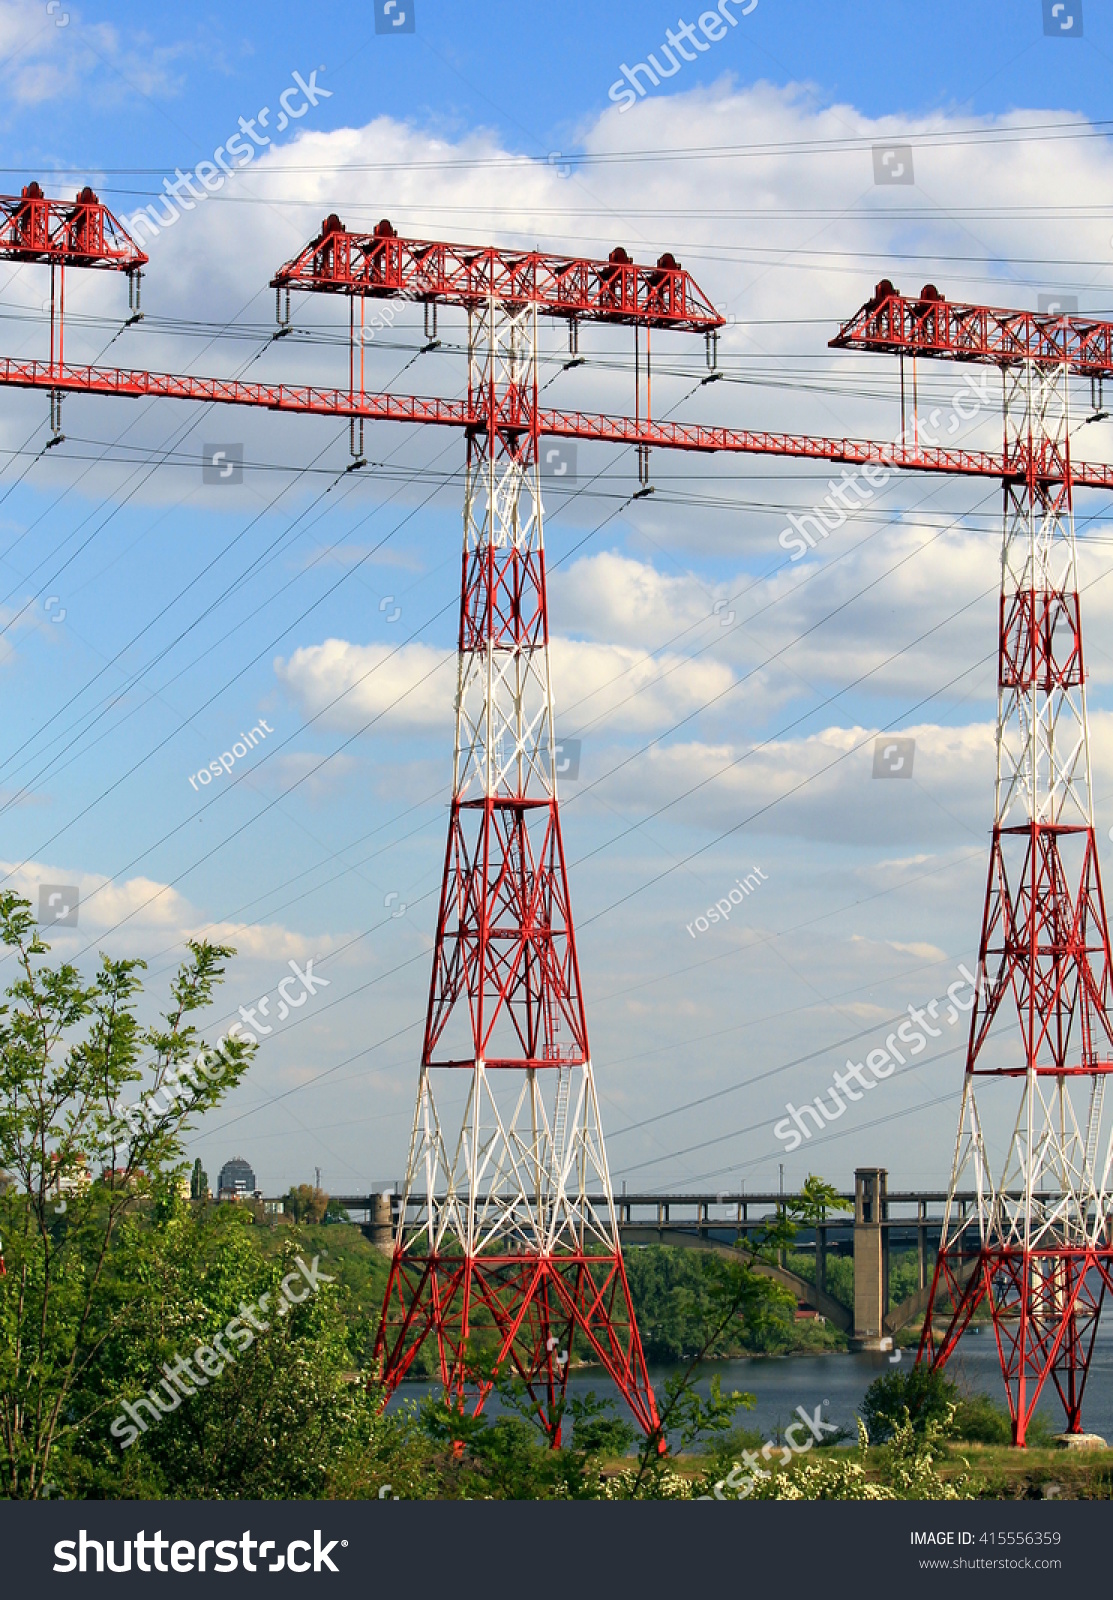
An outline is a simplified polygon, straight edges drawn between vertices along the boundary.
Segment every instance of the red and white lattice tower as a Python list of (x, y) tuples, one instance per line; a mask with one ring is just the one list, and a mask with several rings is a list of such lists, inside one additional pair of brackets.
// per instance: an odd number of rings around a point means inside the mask
[[(865, 325), (835, 341), (842, 345), (996, 363), (1003, 378), (1004, 507), (999, 624), (996, 800), (987, 889), (958, 1133), (941, 1241), (919, 1358), (943, 1367), (979, 1307), (990, 1309), (1017, 1443), (1021, 1445), (1040, 1394), (1050, 1377), (1063, 1403), (1069, 1432), (1079, 1433), (1087, 1369), (1113, 1262), (1110, 1228), (1111, 1138), (1102, 1136), (1105, 1077), (1113, 1067), (1113, 1036), (1109, 1016), (1111, 955), (1095, 838), (1072, 492), (1069, 387), (1072, 371), (1101, 380), (1109, 371), (1108, 324), (949, 305), (927, 288), (920, 301), (901, 300), (886, 283), (861, 316)], [(994, 1152), (990, 1120), (1011, 1132)]]
[[(405, 1375), (424, 1336), (435, 1337), (441, 1376), (453, 1401), (484, 1398), (468, 1340), (486, 1331), (497, 1366), (507, 1362), (528, 1384), (555, 1436), (574, 1339), (606, 1367), (647, 1432), (658, 1423), (625, 1276), (587, 1034), (558, 810), (538, 444), (535, 426), (537, 307), (490, 301), (469, 313), (469, 389), (485, 398), (488, 423), (468, 438), (452, 803), (420, 1075), (400, 1223), (379, 1342), (388, 1387)], [(459, 1085), (466, 1086), (463, 1109), (446, 1115), (440, 1107)]]
[(435, 1338), (440, 1375), (451, 1403), (481, 1409), (498, 1367), (524, 1379), (552, 1441), (558, 1443), (567, 1375), (574, 1346), (604, 1366), (647, 1434), (660, 1427), (626, 1280), (588, 1040), (558, 808), (541, 493), (537, 360), (539, 311), (569, 321), (573, 353), (581, 318), (631, 325), (714, 331), (722, 320), (670, 256), (653, 268), (636, 267), (622, 250), (604, 262), (400, 240), (387, 222), (369, 235), (351, 235), (331, 216), (312, 245), (275, 277), (275, 286), (411, 298), (466, 308), (468, 325), (467, 451), (452, 802), (418, 1091), (398, 1228), (377, 1350), (388, 1392), (406, 1375), (425, 1339)]
[[(1113, 1054), (1109, 1014), (1111, 957), (1096, 844), (1069, 454), (1068, 367), (1029, 360), (1003, 368), (1006, 450), (1022, 470), (1005, 484), (998, 668), (997, 771), (993, 837), (959, 1127), (941, 1245), (920, 1354), (941, 1367), (982, 1302), (991, 1310), (1017, 1443), (1022, 1444), (1040, 1393), (1050, 1376), (1065, 1408), (1068, 1432), (1079, 1433), (1086, 1375), (1113, 1259), (1110, 1237), (1110, 1141), (1102, 1139), (1104, 1090)], [(978, 1108), (978, 1079), (1013, 1079), (1018, 1089), (1007, 1154), (994, 1173)], [(1008, 1023), (1020, 1025), (995, 1053), (989, 1037)], [(972, 1208), (956, 1205), (955, 1194), (974, 1189)], [(932, 1318), (942, 1313), (947, 1327), (937, 1338)]]

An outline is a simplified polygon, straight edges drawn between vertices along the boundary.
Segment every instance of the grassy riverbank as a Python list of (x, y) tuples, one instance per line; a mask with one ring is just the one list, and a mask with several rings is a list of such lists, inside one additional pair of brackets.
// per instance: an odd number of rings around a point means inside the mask
[[(941, 1483), (962, 1484), (977, 1499), (1008, 1501), (1027, 1500), (1113, 1500), (1113, 1450), (1070, 1451), (1058, 1448), (1032, 1448), (1020, 1451), (1007, 1446), (950, 1441), (936, 1457), (935, 1464)], [(690, 1453), (676, 1459), (675, 1470), (692, 1484), (703, 1483), (712, 1472), (723, 1472), (723, 1454), (708, 1455)], [(874, 1484), (885, 1484), (889, 1478), (889, 1460), (881, 1447), (865, 1452), (865, 1477)], [(620, 1475), (625, 1464), (617, 1458), (606, 1465), (605, 1471)], [(791, 1477), (800, 1463), (784, 1469), (785, 1477)]]

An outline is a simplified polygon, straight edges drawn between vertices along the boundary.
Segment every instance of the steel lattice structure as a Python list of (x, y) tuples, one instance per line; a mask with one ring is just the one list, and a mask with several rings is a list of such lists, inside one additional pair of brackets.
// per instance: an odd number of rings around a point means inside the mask
[(347, 231), (334, 213), (324, 220), (319, 235), (273, 277), (271, 286), (381, 298), (399, 297), (478, 310), (490, 305), (531, 306), (540, 314), (576, 321), (581, 319), (698, 332), (716, 332), (724, 320), (687, 272), (666, 252), (653, 267), (637, 265), (620, 246), (606, 261), (542, 252), (401, 239), (386, 219), (369, 235)]
[(18, 197), (0, 197), (0, 255), (17, 262), (47, 264), (61, 268), (67, 265), (137, 273), (149, 259), (88, 185), (69, 203), (46, 198), (37, 182), (31, 182)]
[[(456, 1405), (482, 1408), (495, 1370), (509, 1366), (525, 1383), (551, 1440), (558, 1444), (570, 1358), (577, 1341), (606, 1369), (647, 1434), (660, 1429), (625, 1273), (589, 1048), (558, 809), (539, 464), (537, 322), (541, 311), (645, 327), (717, 328), (722, 321), (672, 259), (657, 269), (426, 245), (401, 242), (386, 223), (373, 236), (349, 236), (332, 216), (313, 245), (275, 275), (274, 286), (399, 296), (465, 306), (468, 329), (468, 428), (452, 805), (421, 1065), (403, 1201), (376, 1351), (388, 1393), (404, 1378), (426, 1338), (434, 1338), (445, 1394)], [(463, 1078), (467, 1097), (456, 1122), (439, 1107)], [(476, 1341), (486, 1344), (486, 1370), (478, 1371)]]
[[(1113, 1281), (1110, 1193), (1113, 1132), (1102, 1142), (1105, 1077), (1113, 1067), (1113, 1032), (1109, 1014), (1111, 954), (1095, 837), (1070, 461), (1069, 380), (1073, 373), (1104, 379), (1113, 368), (1109, 324), (945, 304), (933, 291), (916, 302), (901, 298), (887, 282), (833, 344), (991, 363), (1003, 373), (1004, 456), (1024, 468), (1004, 481), (998, 672), (997, 767), (994, 826), (959, 1125), (941, 1243), (918, 1358), (943, 1367), (979, 1306), (990, 1307), (1017, 1445), (1021, 1444), (1049, 1376), (1063, 1403), (1068, 1433), (1079, 1433), (1087, 1373), (1104, 1296)], [(977, 1102), (976, 1080), (1020, 1079), (1007, 1151), (996, 1171)], [(1088, 1103), (1081, 1121), (1072, 1103), (1071, 1079), (1081, 1079)], [(1004, 1038), (993, 1054), (991, 1034), (1005, 1035), (1011, 995), (1019, 1037)], [(953, 1198), (960, 1188), (974, 1188), (977, 1203), (968, 1211)]]
[[(49, 362), (0, 360), (0, 384), (32, 389), (212, 401), (324, 416), (429, 423), (464, 429), (467, 446), (453, 797), (406, 1190), (422, 1199), (413, 1224), (402, 1206), (379, 1345), (388, 1388), (400, 1381), (425, 1338), (434, 1337), (449, 1398), (482, 1407), (494, 1366), (511, 1365), (526, 1381), (555, 1443), (574, 1338), (607, 1367), (646, 1432), (660, 1431), (623, 1267), (588, 1043), (557, 802), (538, 444), (544, 434), (639, 446), (703, 452), (729, 451), (1002, 479), (1005, 505), (1000, 638), (997, 804), (980, 962), (951, 1192), (972, 1177), (980, 1202), (968, 1218), (949, 1203), (931, 1310), (952, 1300), (945, 1336), (937, 1340), (929, 1312), (920, 1356), (942, 1365), (980, 1302), (989, 1299), (1019, 1443), (1049, 1373), (1077, 1432), (1088, 1359), (1110, 1270), (1110, 1144), (1099, 1167), (1104, 1077), (1110, 1066), (1110, 953), (1094, 839), (1071, 485), (1113, 489), (1113, 467), (1070, 460), (1068, 378), (1113, 373), (1113, 324), (949, 304), (931, 287), (906, 300), (886, 281), (832, 342), (833, 346), (992, 363), (1003, 371), (1005, 432), (1000, 454), (924, 445), (916, 429), (893, 444), (654, 421), (638, 387), (635, 417), (541, 409), (537, 400), (538, 315), (580, 320), (620, 323), (646, 332), (668, 328), (714, 336), (722, 318), (671, 255), (646, 268), (616, 250), (605, 263), (548, 254), (402, 240), (385, 221), (371, 234), (351, 234), (331, 215), (316, 238), (271, 280), (280, 297), (294, 287), (351, 297), (348, 389), (266, 384), (66, 364), (52, 334)], [(367, 392), (356, 376), (354, 303), (371, 295), (464, 307), (468, 316), (468, 395), (464, 401)], [(1010, 1151), (994, 1181), (973, 1092), (977, 1076), (1023, 1079)], [(21, 218), (64, 216), (37, 191), (0, 203), (0, 257), (58, 264), (38, 222), (34, 251)], [(1010, 989), (1019, 1009), (1022, 1055), (990, 1065), (981, 1053)], [(73, 265), (116, 265), (136, 276), (145, 259), (106, 213), (101, 248)], [(1084, 1129), (1070, 1108), (1069, 1077), (1089, 1078), (1090, 1101)], [(494, 1362), (477, 1375), (468, 1340), (479, 1332)], [(463, 1083), (463, 1112), (449, 1125), (443, 1095)]]
[[(604, 1365), (647, 1433), (659, 1427), (624, 1270), (588, 1042), (557, 801), (536, 399), (537, 303), (501, 300), (493, 291), (469, 312), (469, 395), (485, 397), (487, 425), (468, 432), (452, 805), (419, 1083), (400, 1222), (377, 1347), (388, 1391), (406, 1375), (425, 1337), (435, 1337), (441, 1377), (453, 1402), (483, 1404), (490, 1380), (476, 1375), (471, 1339), (488, 1335), (494, 1367), (510, 1364), (527, 1385), (553, 1441), (558, 1442), (570, 1353), (577, 1338)], [(458, 1126), (441, 1118), (438, 1095), (463, 1072), (468, 1094)], [(418, 1194), (424, 1203), (406, 1227), (406, 1204)]]

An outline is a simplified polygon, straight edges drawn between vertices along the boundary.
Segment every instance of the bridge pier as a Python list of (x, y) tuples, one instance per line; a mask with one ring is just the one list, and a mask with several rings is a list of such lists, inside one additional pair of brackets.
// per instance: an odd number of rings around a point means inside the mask
[(369, 1196), (367, 1206), (368, 1221), (360, 1227), (366, 1238), (377, 1248), (391, 1254), (393, 1246), (392, 1207), (390, 1192)]
[(927, 1261), (928, 1257), (927, 1244), (927, 1202), (921, 1199), (918, 1203), (917, 1255), (918, 1275), (918, 1287), (921, 1291), (927, 1286)]
[(892, 1348), (892, 1338), (883, 1332), (889, 1297), (889, 1256), (887, 1190), (887, 1169), (865, 1168), (856, 1170), (853, 1245), (854, 1275), (854, 1319), (850, 1345), (853, 1350), (880, 1350)]

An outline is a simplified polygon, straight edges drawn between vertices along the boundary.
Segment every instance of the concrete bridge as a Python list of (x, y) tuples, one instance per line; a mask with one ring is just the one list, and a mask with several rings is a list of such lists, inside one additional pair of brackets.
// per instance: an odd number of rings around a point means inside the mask
[[(926, 1310), (942, 1226), (945, 1191), (888, 1191), (886, 1169), (862, 1168), (855, 1173), (855, 1191), (839, 1195), (844, 1209), (819, 1225), (798, 1229), (794, 1251), (815, 1256), (815, 1283), (777, 1262), (755, 1261), (756, 1270), (773, 1278), (795, 1295), (798, 1305), (810, 1308), (849, 1335), (853, 1349), (890, 1349), (893, 1335)], [(794, 1197), (780, 1192), (641, 1194), (623, 1192), (614, 1197), (624, 1247), (653, 1244), (731, 1253), (770, 1224)], [(361, 1196), (333, 1196), (351, 1214), (363, 1214), (362, 1231), (375, 1243), (388, 1249), (396, 1231), (401, 1201), (397, 1188)], [(896, 1305), (890, 1302), (890, 1264), (892, 1251), (915, 1248), (917, 1256), (917, 1290)], [(853, 1311), (827, 1292), (827, 1263), (830, 1255), (852, 1256), (854, 1267)], [(975, 1199), (973, 1193), (956, 1197), (963, 1214)], [(590, 1197), (602, 1208), (603, 1195)]]

